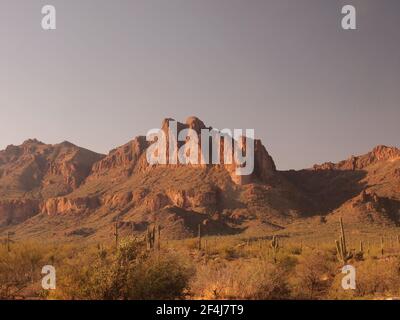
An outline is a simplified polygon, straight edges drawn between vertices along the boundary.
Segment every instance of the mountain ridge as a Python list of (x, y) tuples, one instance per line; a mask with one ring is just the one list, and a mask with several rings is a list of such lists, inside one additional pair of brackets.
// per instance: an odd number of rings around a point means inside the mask
[[(393, 147), (377, 146), (368, 153), (335, 163), (327, 162), (308, 169), (283, 171), (277, 170), (274, 162), (260, 140), (255, 140), (255, 169), (253, 174), (245, 179), (235, 176), (234, 165), (148, 165), (145, 152), (150, 145), (144, 136), (138, 136), (127, 143), (110, 151), (107, 155), (98, 154), (65, 141), (55, 145), (48, 145), (35, 139), (29, 139), (19, 146), (9, 146), (0, 152), (0, 227), (3, 231), (12, 229), (27, 237), (41, 237), (68, 238), (72, 237), (109, 238), (115, 221), (121, 225), (121, 232), (139, 234), (152, 224), (162, 224), (170, 238), (179, 238), (195, 235), (198, 223), (205, 225), (206, 234), (226, 234), (248, 232), (263, 232), (283, 228), (294, 221), (318, 215), (327, 217), (327, 221), (346, 214), (358, 221), (371, 223), (398, 224), (400, 215), (400, 149)], [(189, 128), (198, 132), (207, 126), (197, 117), (190, 117), (183, 123), (178, 122), (178, 129)], [(75, 231), (84, 227), (93, 233), (82, 235)], [(168, 130), (168, 118), (162, 122), (161, 130)]]

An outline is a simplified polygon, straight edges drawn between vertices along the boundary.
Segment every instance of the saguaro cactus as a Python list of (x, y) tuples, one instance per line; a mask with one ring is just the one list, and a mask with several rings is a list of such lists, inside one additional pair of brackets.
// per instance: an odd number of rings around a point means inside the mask
[(11, 238), (11, 236), (15, 234), (14, 232), (7, 232), (7, 236), (6, 240), (7, 250), (9, 252), (11, 252), (11, 243), (15, 243), (14, 242)]
[(355, 253), (355, 258), (358, 260), (363, 260), (364, 256), (364, 244), (362, 240), (360, 240), (359, 247), (359, 251)]
[(384, 240), (382, 236), (380, 240), (381, 246), (381, 256), (385, 255), (384, 254)]
[(147, 249), (150, 250), (154, 248), (155, 240), (155, 236), (156, 230), (154, 225), (153, 227), (149, 227), (147, 228), (146, 241), (147, 245)]
[(114, 228), (114, 232), (115, 242), (116, 248), (118, 248), (119, 240), (119, 225), (118, 220), (116, 223), (115, 221)]
[(131, 231), (133, 237), (135, 235), (136, 227), (134, 222), (131, 222)]
[(104, 246), (104, 245), (99, 243), (97, 246), (98, 251), (98, 255), (102, 260), (106, 258), (107, 252)]
[(145, 238), (148, 251), (149, 250), (156, 250), (154, 249), (160, 250), (161, 248), (161, 226), (157, 224), (157, 228), (155, 225), (151, 227), (149, 226), (147, 229), (146, 235)]
[(275, 234), (272, 238), (271, 245), (270, 243), (271, 250), (272, 248), (274, 262), (276, 263), (277, 259), (276, 260), (276, 255), (279, 249), (279, 241), (277, 236), (276, 238)]
[(340, 238), (339, 240), (335, 240), (337, 252), (337, 256), (339, 261), (340, 262), (344, 265), (354, 256), (348, 251), (347, 250), (346, 241), (342, 218), (340, 218), (340, 225), (341, 233)]
[(161, 249), (161, 227), (159, 224), (157, 227), (157, 248), (159, 252)]
[(198, 250), (201, 250), (202, 246), (202, 235), (201, 224), (199, 224), (198, 227)]

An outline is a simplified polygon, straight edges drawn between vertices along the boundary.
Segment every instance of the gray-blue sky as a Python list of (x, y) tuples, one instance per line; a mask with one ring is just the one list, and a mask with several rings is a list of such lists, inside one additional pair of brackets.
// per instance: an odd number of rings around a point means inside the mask
[[(352, 154), (364, 153), (377, 144), (400, 145), (400, 0), (351, 0), (347, 1), (297, 0), (86, 0), (79, 1), (40, 0), (2, 0), (0, 6), (0, 149), (9, 144), (18, 144), (28, 138), (37, 138), (50, 144), (67, 140), (92, 150), (105, 153), (151, 128), (158, 127), (165, 116), (182, 120), (191, 115), (196, 115), (215, 128), (254, 128), (280, 169), (309, 167), (318, 162), (341, 160)], [(340, 28), (341, 8), (345, 4), (354, 4), (357, 10), (358, 31), (345, 31)], [(57, 8), (57, 31), (41, 30), (41, 6), (52, 3)]]

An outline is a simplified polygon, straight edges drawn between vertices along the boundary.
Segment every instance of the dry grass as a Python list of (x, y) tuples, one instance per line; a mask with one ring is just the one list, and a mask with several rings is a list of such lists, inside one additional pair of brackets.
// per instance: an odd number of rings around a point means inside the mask
[[(139, 246), (123, 242), (118, 250), (111, 244), (99, 248), (97, 244), (75, 245), (44, 245), (40, 243), (21, 242), (13, 245), (9, 253), (4, 246), (0, 246), (0, 275), (1, 279), (0, 292), (2, 299), (13, 299), (18, 297), (60, 299), (223, 299), (377, 299), (400, 296), (400, 246), (397, 242), (396, 229), (386, 233), (384, 239), (384, 251), (382, 256), (380, 234), (355, 232), (349, 227), (347, 232), (349, 249), (355, 253), (359, 250), (359, 242), (363, 239), (364, 249), (363, 256), (348, 262), (356, 268), (357, 290), (344, 291), (341, 286), (341, 265), (336, 256), (334, 241), (337, 237), (337, 232), (314, 231), (314, 237), (305, 237), (301, 234), (276, 232), (280, 236), (278, 252), (274, 254), (271, 245), (271, 235), (247, 237), (240, 235), (204, 237), (202, 241), (202, 251), (198, 250), (198, 239), (173, 240), (161, 242), (161, 251), (150, 252)], [(54, 264), (57, 269), (57, 289), (49, 294), (40, 289), (41, 267), (46, 264)]]

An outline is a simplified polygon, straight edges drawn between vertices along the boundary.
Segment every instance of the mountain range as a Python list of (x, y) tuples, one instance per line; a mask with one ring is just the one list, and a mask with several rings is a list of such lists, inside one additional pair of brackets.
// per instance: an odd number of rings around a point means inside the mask
[[(206, 234), (260, 234), (282, 229), (299, 220), (318, 219), (324, 224), (343, 216), (348, 221), (366, 224), (397, 226), (400, 221), (400, 150), (394, 147), (378, 146), (368, 153), (335, 163), (318, 164), (309, 169), (282, 171), (277, 170), (274, 162), (260, 140), (255, 140), (255, 168), (253, 174), (245, 179), (235, 175), (234, 165), (149, 165), (146, 159), (146, 151), (150, 144), (144, 136), (139, 136), (124, 145), (110, 151), (108, 155), (99, 154), (66, 142), (54, 145), (45, 144), (35, 139), (28, 140), (18, 146), (10, 145), (0, 153), (0, 234), (11, 230), (18, 238), (40, 238), (50, 240), (107, 240), (111, 238), (116, 224), (121, 234), (142, 234), (150, 225), (159, 224), (166, 238), (179, 239), (195, 236), (199, 223)], [(178, 129), (190, 128), (198, 132), (207, 126), (197, 117), (190, 117), (183, 123), (178, 124)], [(169, 119), (165, 119), (160, 127), (168, 132)]]

